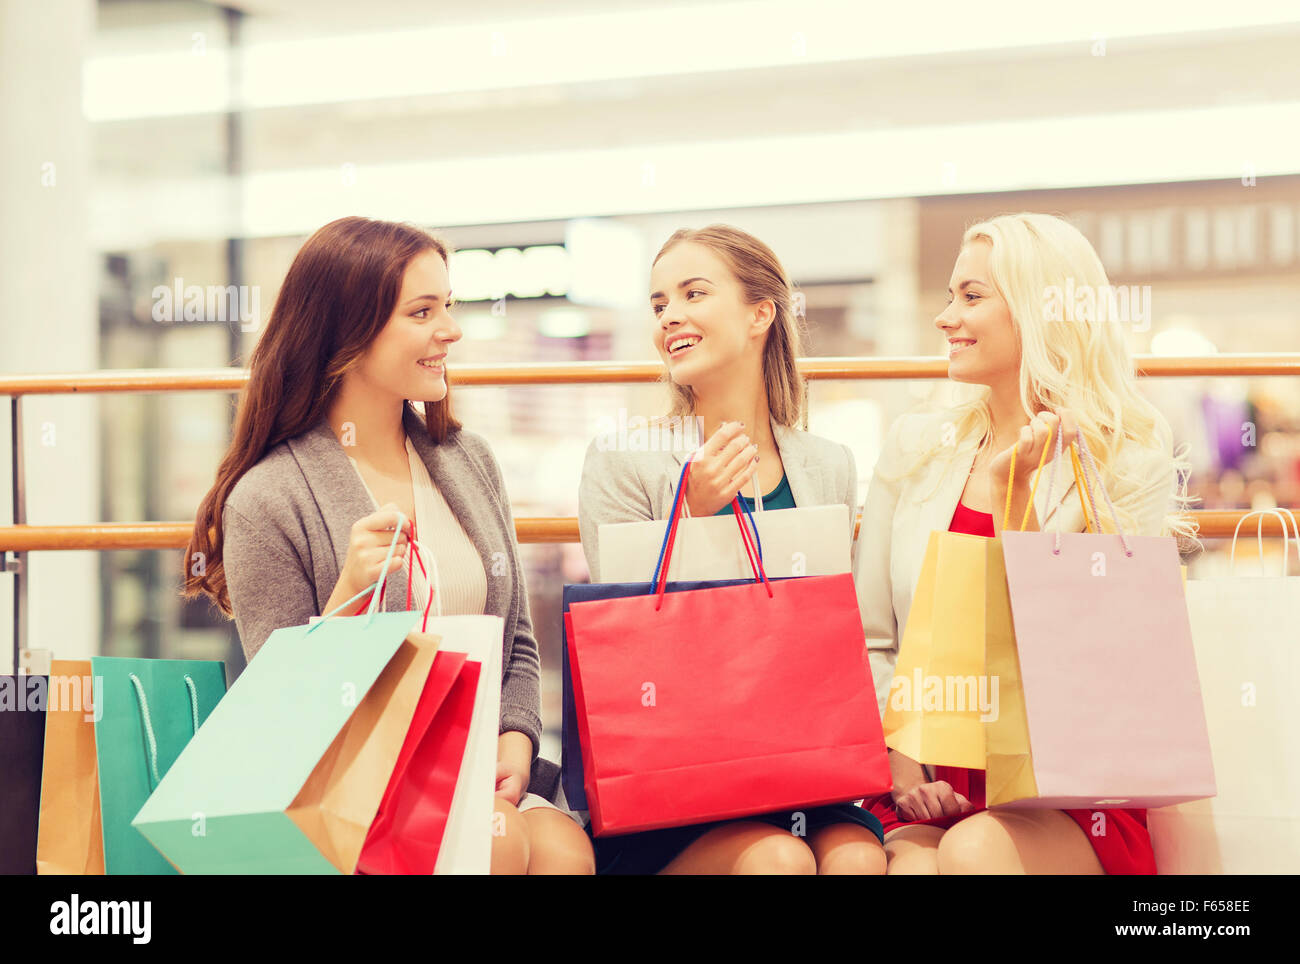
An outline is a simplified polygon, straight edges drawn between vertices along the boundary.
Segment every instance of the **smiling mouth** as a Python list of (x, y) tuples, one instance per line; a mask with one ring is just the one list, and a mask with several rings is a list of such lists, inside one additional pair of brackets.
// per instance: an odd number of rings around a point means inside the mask
[(702, 336), (694, 335), (689, 335), (676, 338), (665, 344), (665, 352), (671, 357), (678, 356), (687, 352), (702, 340)]
[(442, 359), (420, 359), (417, 364), (426, 369), (438, 373), (444, 372), (444, 367)]
[(950, 357), (963, 350), (977, 343), (973, 340), (959, 340), (950, 342), (949, 353)]

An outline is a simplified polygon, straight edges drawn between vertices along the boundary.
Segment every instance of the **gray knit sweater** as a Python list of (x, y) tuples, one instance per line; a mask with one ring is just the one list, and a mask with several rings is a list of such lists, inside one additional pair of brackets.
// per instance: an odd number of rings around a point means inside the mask
[[(251, 660), (273, 631), (282, 627), (302, 625), (321, 613), (335, 587), (346, 558), (352, 523), (373, 511), (371, 499), (326, 419), (312, 429), (275, 446), (239, 480), (225, 503), (223, 560), (234, 617), (246, 656)], [(498, 464), (485, 440), (463, 429), (435, 445), (420, 417), (407, 405), (403, 412), (406, 431), (436, 484), (477, 549), (487, 576), (486, 613), (504, 618), (500, 732), (520, 731), (532, 738), (535, 761), (541, 732), (538, 647), (532, 630), (523, 571), (518, 558), (513, 519)], [(405, 609), (406, 575), (400, 571), (388, 578), (383, 606), (388, 612)]]

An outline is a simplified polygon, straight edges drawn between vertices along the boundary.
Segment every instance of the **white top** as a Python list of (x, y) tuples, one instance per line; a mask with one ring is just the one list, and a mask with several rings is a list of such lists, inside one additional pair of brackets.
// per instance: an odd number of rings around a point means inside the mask
[[(481, 615), (485, 612), (487, 592), (486, 575), (480, 555), (429, 474), (427, 467), (408, 437), (405, 442), (410, 468), (416, 517), (412, 522), (424, 563), (424, 570), (408, 562), (403, 564), (412, 588), (412, 608), (423, 611), (429, 601), (434, 575), (429, 554), (436, 552), (438, 583), (442, 598), (433, 602), (429, 615)], [(348, 455), (376, 509), (380, 506), (362, 476), (355, 459)]]

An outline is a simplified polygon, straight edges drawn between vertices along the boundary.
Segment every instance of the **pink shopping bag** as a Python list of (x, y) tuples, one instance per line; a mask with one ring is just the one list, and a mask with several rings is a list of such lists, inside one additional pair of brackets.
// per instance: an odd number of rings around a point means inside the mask
[[(1177, 548), (1174, 538), (1125, 535), (1120, 528), (1108, 495), (1102, 490), (1117, 532), (1113, 534), (1005, 531), (1001, 537), (1029, 740), (1030, 779), (1009, 781), (998, 790), (991, 772), (989, 805), (1047, 808), (1156, 807), (1213, 796), (1216, 790), (1206, 723)], [(1077, 443), (1094, 520), (1099, 519), (1092, 488), (1101, 486), (1082, 436)]]

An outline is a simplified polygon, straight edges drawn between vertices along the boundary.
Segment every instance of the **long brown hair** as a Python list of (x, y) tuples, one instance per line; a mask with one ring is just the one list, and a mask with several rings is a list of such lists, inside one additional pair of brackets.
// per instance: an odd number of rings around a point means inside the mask
[[(232, 615), (222, 559), (224, 503), (240, 478), (277, 444), (312, 429), (324, 418), (344, 378), (387, 324), (395, 308), (407, 266), (419, 254), (433, 249), (448, 263), (448, 245), (414, 225), (347, 216), (317, 230), (299, 250), (278, 293), (274, 309), (251, 357), (249, 382), (241, 393), (232, 441), (217, 471), (215, 482), (200, 505), (183, 564), (183, 597), (206, 594), (228, 615)], [(425, 424), (436, 445), (461, 427), (452, 414), (450, 393), (438, 403), (425, 403)]]
[[(775, 304), (776, 318), (768, 330), (763, 353), (763, 375), (770, 415), (777, 424), (793, 427), (801, 420), (806, 385), (797, 365), (797, 356), (802, 353), (802, 332), (794, 305), (794, 289), (779, 259), (767, 245), (749, 233), (725, 224), (714, 224), (703, 229), (679, 229), (667, 240), (654, 259), (655, 264), (673, 247), (682, 242), (695, 242), (708, 247), (726, 263), (738, 280), (747, 305), (770, 299)], [(695, 403), (693, 389), (669, 381), (672, 403), (671, 416), (694, 415)]]

